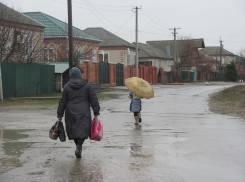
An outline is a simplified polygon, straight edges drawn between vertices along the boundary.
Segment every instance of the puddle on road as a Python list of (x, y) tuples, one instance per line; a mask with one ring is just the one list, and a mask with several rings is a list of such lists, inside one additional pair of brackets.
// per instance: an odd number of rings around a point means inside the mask
[(25, 149), (29, 148), (33, 143), (27, 142), (18, 142), (19, 139), (27, 138), (29, 135), (25, 134), (21, 134), (24, 132), (29, 131), (31, 130), (7, 130), (1, 129), (0, 136), (0, 145), (1, 151), (0, 151), (2, 155), (0, 157), (0, 165), (1, 167), (0, 174), (5, 172), (13, 168), (22, 166), (21, 165), (21, 161), (18, 159)]

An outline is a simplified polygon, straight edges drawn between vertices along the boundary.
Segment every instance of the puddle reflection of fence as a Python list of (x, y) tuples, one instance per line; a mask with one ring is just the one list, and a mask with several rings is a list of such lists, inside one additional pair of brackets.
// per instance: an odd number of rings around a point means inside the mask
[(4, 127), (0, 126), (0, 140), (4, 139), (3, 138), (3, 128)]

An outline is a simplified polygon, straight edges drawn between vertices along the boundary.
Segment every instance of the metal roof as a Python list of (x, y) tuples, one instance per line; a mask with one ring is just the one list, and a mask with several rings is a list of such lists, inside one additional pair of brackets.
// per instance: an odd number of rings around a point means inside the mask
[(55, 67), (55, 73), (64, 73), (68, 68), (69, 70), (69, 62), (51, 62), (47, 63), (43, 63), (43, 64), (54, 65)]
[[(57, 19), (44, 13), (40, 12), (25, 12), (23, 14), (41, 23), (46, 26), (45, 30), (44, 31), (44, 38), (57, 37), (68, 37), (68, 24)], [(73, 37), (96, 42), (101, 42), (101, 39), (98, 38), (73, 26)]]
[[(214, 55), (212, 56), (216, 55), (220, 55), (220, 47), (218, 46), (211, 46), (204, 48), (200, 50), (199, 51), (205, 54), (210, 55)], [(236, 55), (222, 48), (222, 55), (236, 56)]]
[[(148, 57), (156, 58), (169, 59), (173, 59), (173, 57), (168, 55), (162, 51), (156, 48), (149, 44), (138, 43), (139, 51), (139, 58), (150, 58)], [(134, 44), (136, 44), (135, 42)]]
[(102, 46), (109, 47), (114, 47), (116, 46), (121, 47), (119, 46), (135, 48), (136, 47), (132, 44), (123, 39), (108, 31), (101, 27), (95, 27), (93, 28), (88, 28), (84, 30), (86, 32), (90, 34), (100, 38), (101, 40), (102, 38), (102, 42), (100, 43), (100, 47), (104, 47)]
[(204, 53), (199, 51), (199, 55), (202, 61), (211, 62), (215, 61), (214, 60), (214, 58), (213, 58), (208, 55)]
[[(160, 40), (158, 41), (148, 41), (145, 43), (151, 44), (153, 46), (166, 53), (166, 47), (169, 46), (170, 48), (170, 55), (173, 56), (174, 52), (174, 40)], [(201, 39), (188, 39), (193, 41), (195, 47), (198, 48), (204, 48), (205, 46), (203, 38), (199, 38)], [(179, 52), (180, 52), (181, 49), (180, 45), (181, 47), (181, 41), (185, 41), (183, 40), (176, 40), (176, 51)]]
[(43, 27), (43, 28), (46, 27), (42, 24), (19, 12), (1, 3), (0, 4), (0, 19), (10, 21), (19, 23), (24, 24), (36, 26)]

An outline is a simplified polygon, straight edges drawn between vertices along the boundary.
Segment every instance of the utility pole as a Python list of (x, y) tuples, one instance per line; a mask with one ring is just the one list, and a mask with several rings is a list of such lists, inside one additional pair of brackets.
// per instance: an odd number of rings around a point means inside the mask
[[(169, 30), (174, 30), (174, 33), (172, 31), (172, 34), (174, 34), (174, 55), (173, 58), (174, 56), (174, 62), (177, 62), (176, 49), (176, 33), (177, 35), (176, 29), (181, 29), (179, 28), (172, 28), (174, 29), (170, 28)], [(180, 74), (179, 69), (180, 71), (180, 67), (179, 63), (177, 63), (177, 67), (176, 74), (176, 76), (178, 72), (178, 76), (180, 82)]]
[(135, 62), (136, 72), (136, 77), (138, 77), (138, 9), (142, 9), (140, 8), (139, 8), (136, 6), (137, 7), (132, 9), (136, 9), (136, 28), (135, 32), (136, 42), (136, 58)]
[(221, 73), (222, 59), (222, 49), (223, 47), (221, 37), (220, 35), (220, 76), (221, 78)]
[(72, 27), (72, 5), (71, 0), (67, 0), (68, 4), (68, 34), (69, 50), (69, 70), (72, 69), (73, 65), (73, 42)]
[(174, 56), (174, 61), (177, 61), (176, 50), (176, 34), (177, 34), (176, 30), (181, 28), (171, 28), (168, 30), (173, 30), (175, 31), (171, 33), (174, 34), (174, 55), (173, 58)]

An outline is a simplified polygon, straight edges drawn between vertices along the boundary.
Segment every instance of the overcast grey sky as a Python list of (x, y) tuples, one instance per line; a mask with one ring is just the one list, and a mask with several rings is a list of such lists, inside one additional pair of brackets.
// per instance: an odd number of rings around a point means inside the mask
[[(135, 42), (135, 10), (132, 9), (137, 6), (142, 8), (138, 12), (139, 30), (138, 41), (144, 43), (150, 40), (172, 40), (173, 36), (172, 31), (168, 28), (181, 28), (178, 32), (177, 37), (186, 36), (193, 38), (204, 38), (205, 46), (219, 46), (220, 35), (225, 49), (236, 54), (242, 49), (245, 49), (245, 0), (122, 0), (72, 0), (73, 12), (73, 26), (77, 27), (83, 30), (89, 27), (101, 27), (130, 42)], [(67, 0), (0, 0), (9, 6), (19, 9), (23, 12), (31, 12), (40, 11), (63, 21), (67, 22), (68, 17), (67, 12)]]

